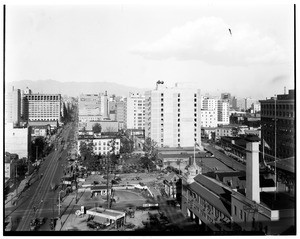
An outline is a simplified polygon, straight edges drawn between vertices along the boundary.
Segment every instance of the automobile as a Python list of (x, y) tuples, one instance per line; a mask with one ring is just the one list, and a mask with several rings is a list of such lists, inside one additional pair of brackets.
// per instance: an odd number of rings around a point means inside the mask
[(45, 224), (45, 223), (47, 219), (46, 217), (40, 217), (42, 218), (37, 218), (39, 225), (41, 225)]

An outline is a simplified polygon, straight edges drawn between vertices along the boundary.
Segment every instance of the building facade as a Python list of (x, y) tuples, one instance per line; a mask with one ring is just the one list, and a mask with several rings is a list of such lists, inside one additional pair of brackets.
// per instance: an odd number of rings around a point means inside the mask
[(218, 102), (218, 123), (221, 124), (229, 124), (229, 103), (228, 101), (220, 100)]
[(201, 139), (201, 121), (200, 117), (201, 111), (201, 99), (200, 90), (192, 87), (177, 84), (172, 88), (167, 88), (161, 83), (157, 83), (157, 89), (146, 92), (146, 124), (145, 131), (146, 137), (149, 137), (157, 143), (159, 147), (184, 147), (193, 146), (196, 140), (200, 145)]
[(215, 110), (201, 110), (201, 127), (217, 127), (218, 123), (217, 116), (217, 111)]
[[(295, 106), (294, 104), (295, 94), (294, 90), (289, 90), (289, 94), (279, 95), (278, 94), (277, 99), (273, 98), (265, 100), (260, 100), (261, 106), (261, 137), (262, 141), (261, 144), (262, 146), (265, 140), (265, 153), (271, 156), (266, 156), (265, 159), (269, 161), (274, 161), (275, 153), (276, 148), (276, 154), (277, 160), (282, 159), (290, 158), (295, 156)], [(276, 122), (276, 129), (275, 126), (275, 120)], [(275, 143), (275, 137), (276, 139), (276, 146)]]
[(8, 152), (12, 154), (18, 154), (20, 159), (24, 157), (26, 158), (30, 155), (31, 139), (31, 127), (23, 128), (14, 128), (12, 123), (8, 123), (10, 124), (5, 124), (5, 143), (4, 141), (5, 147), (5, 152)]
[(61, 122), (61, 95), (59, 94), (28, 94), (30, 95), (25, 95), (26, 101), (26, 107), (24, 108), (28, 109), (27, 113), (28, 117), (25, 117), (30, 121), (56, 121)]
[(117, 101), (116, 106), (116, 121), (118, 121), (121, 129), (126, 129), (126, 125), (127, 109), (127, 104), (126, 100), (127, 100), (126, 98), (119, 101)]
[(127, 129), (145, 129), (145, 96), (138, 93), (136, 94), (131, 93), (127, 99), (127, 112), (126, 123)]
[(87, 143), (92, 143), (93, 145), (93, 150), (94, 154), (99, 155), (107, 155), (112, 149), (111, 144), (113, 139), (115, 140), (115, 154), (119, 154), (120, 150), (120, 138), (111, 138), (113, 137), (107, 136), (101, 136), (91, 135), (88, 137), (87, 137), (84, 135), (80, 135), (78, 139), (77, 148), (78, 148), (78, 152), (80, 155), (80, 146), (82, 142)]
[(5, 94), (5, 123), (13, 123), (14, 126), (19, 126), (20, 121), (21, 117), (21, 93), (19, 89), (14, 89), (13, 87), (12, 91)]

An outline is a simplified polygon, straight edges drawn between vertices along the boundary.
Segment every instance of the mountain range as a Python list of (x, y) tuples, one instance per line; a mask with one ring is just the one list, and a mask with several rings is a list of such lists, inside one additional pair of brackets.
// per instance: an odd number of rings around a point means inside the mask
[(5, 91), (7, 92), (11, 91), (12, 87), (23, 90), (27, 87), (33, 91), (31, 93), (58, 94), (76, 97), (83, 93), (84, 94), (88, 94), (88, 93), (92, 94), (103, 93), (107, 90), (108, 96), (114, 94), (118, 96), (128, 96), (130, 92), (134, 93), (138, 93), (138, 92), (143, 94), (148, 89), (144, 88), (140, 88), (127, 86), (121, 84), (109, 82), (61, 82), (53, 80), (40, 80), (36, 81), (26, 80), (20, 80), (22, 81), (5, 82)]

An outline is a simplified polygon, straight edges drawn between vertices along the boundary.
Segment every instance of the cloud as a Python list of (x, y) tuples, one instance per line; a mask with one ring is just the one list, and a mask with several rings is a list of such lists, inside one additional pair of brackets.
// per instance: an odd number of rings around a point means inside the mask
[(287, 79), (288, 81), (289, 77), (288, 75), (279, 75), (277, 76), (272, 79), (271, 78), (271, 83), (274, 84), (279, 83), (286, 82)]
[[(199, 60), (210, 64), (219, 65), (242, 65), (263, 64), (280, 63), (285, 62), (287, 58), (286, 53), (282, 47), (271, 37), (262, 34), (258, 31), (245, 24), (236, 24), (231, 26), (223, 21), (223, 19), (215, 17), (204, 17), (195, 21), (189, 22), (182, 26), (174, 28), (166, 35), (160, 39), (151, 43), (142, 42), (131, 49), (132, 53), (140, 55), (147, 59), (161, 59), (174, 58), (178, 60)], [(228, 32), (230, 27), (232, 35)]]

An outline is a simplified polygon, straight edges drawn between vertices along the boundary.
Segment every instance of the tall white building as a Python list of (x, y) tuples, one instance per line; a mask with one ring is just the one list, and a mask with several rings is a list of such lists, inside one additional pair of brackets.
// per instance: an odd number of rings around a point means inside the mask
[(218, 124), (222, 124), (224, 125), (229, 124), (229, 103), (228, 101), (218, 100)]
[(158, 81), (155, 90), (147, 91), (146, 94), (146, 105), (145, 136), (149, 137), (157, 143), (159, 147), (169, 146), (170, 147), (187, 147), (194, 146), (195, 139), (200, 146), (201, 138), (201, 122), (200, 118), (201, 108), (201, 99), (200, 90), (195, 88), (179, 84), (176, 84), (175, 87), (169, 88), (165, 87), (162, 82)]
[(217, 127), (218, 123), (218, 118), (217, 111), (215, 110), (201, 110), (201, 127)]
[(29, 95), (25, 95), (26, 100), (26, 104), (23, 106), (26, 108), (27, 114), (26, 118), (30, 121), (56, 121), (60, 122), (61, 120), (61, 95), (59, 94), (27, 94)]
[(30, 153), (31, 143), (31, 136), (30, 131), (31, 133), (31, 127), (23, 128), (15, 128), (13, 127), (13, 123), (8, 123), (6, 124), (5, 125), (5, 142), (4, 148), (5, 146), (5, 152), (8, 152), (14, 154), (18, 154), (19, 158), (28, 157)]
[(131, 93), (127, 99), (127, 112), (126, 123), (127, 129), (145, 129), (145, 96), (138, 93), (135, 94)]
[(217, 127), (218, 121), (218, 100), (210, 97), (202, 97), (201, 106), (201, 127)]
[(21, 93), (19, 89), (14, 89), (13, 87), (12, 91), (5, 94), (5, 123), (13, 123), (14, 126), (18, 126), (20, 122), (21, 116)]

